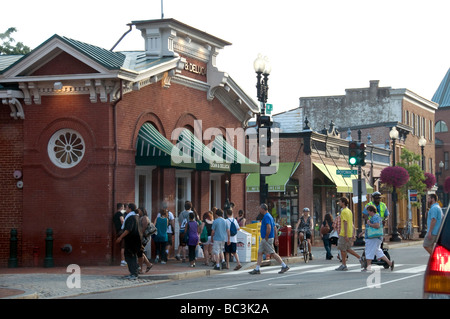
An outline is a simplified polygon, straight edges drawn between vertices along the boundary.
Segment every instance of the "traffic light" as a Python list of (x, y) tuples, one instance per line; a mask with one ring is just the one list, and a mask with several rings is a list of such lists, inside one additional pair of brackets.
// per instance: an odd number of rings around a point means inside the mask
[(349, 154), (348, 163), (353, 166), (355, 166), (359, 164), (359, 147), (358, 142), (352, 141), (350, 142), (349, 143)]
[(366, 147), (367, 146), (363, 143), (359, 143), (359, 161), (358, 161), (360, 166), (365, 166), (366, 164), (365, 160), (366, 156), (366, 151), (365, 153)]
[(271, 121), (271, 117), (266, 115), (263, 115), (258, 117), (258, 142), (260, 143), (264, 143), (268, 147), (272, 146), (273, 140), (272, 142), (271, 133), (273, 122)]
[(365, 166), (366, 164), (365, 160), (366, 154), (365, 149), (366, 151), (366, 147), (365, 143), (364, 143), (353, 141), (349, 142), (349, 157), (348, 161), (350, 165), (355, 166)]

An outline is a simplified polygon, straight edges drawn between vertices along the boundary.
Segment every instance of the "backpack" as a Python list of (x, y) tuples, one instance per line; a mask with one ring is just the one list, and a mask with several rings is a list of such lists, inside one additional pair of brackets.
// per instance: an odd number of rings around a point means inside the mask
[(235, 236), (237, 234), (237, 230), (236, 226), (234, 222), (234, 218), (233, 220), (229, 219), (231, 223), (230, 230), (230, 236)]

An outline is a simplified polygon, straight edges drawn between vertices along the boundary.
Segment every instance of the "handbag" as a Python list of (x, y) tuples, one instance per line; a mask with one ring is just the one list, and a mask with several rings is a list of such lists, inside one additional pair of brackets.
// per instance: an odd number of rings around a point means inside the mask
[(201, 243), (202, 241), (204, 243), (208, 241), (208, 234), (206, 226), (206, 223), (205, 226), (204, 225), (203, 230), (200, 237)]
[(368, 238), (373, 238), (382, 237), (383, 235), (383, 227), (375, 228), (369, 226), (367, 230), (367, 234)]
[(328, 234), (330, 232), (330, 228), (327, 222), (325, 222), (325, 227), (323, 224), (320, 229), (320, 233), (323, 235)]

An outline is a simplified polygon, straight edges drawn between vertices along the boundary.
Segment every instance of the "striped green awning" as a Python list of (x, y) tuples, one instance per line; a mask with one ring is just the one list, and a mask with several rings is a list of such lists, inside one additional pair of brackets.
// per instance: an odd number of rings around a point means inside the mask
[(139, 132), (138, 135), (135, 160), (137, 165), (145, 166), (156, 165), (154, 166), (173, 167), (171, 166), (189, 168), (195, 168), (195, 163), (191, 162), (189, 157), (184, 158), (184, 161), (179, 160), (175, 162), (172, 159), (172, 154), (177, 151), (176, 147), (168, 140), (150, 123), (144, 123)]
[(259, 172), (259, 164), (252, 161), (232, 146), (224, 139), (222, 135), (218, 135), (215, 139), (212, 144), (212, 150), (220, 157), (226, 162), (231, 164), (230, 168), (232, 172), (243, 173), (252, 173)]
[(259, 164), (251, 161), (225, 141), (222, 136), (216, 136), (211, 149), (203, 144), (192, 132), (187, 129), (182, 130), (175, 145), (167, 139), (150, 123), (145, 123), (139, 131), (136, 150), (136, 165), (151, 165), (169, 167), (175, 167), (190, 168), (200, 170), (218, 171), (236, 173), (247, 173), (259, 171)]
[[(300, 163), (298, 162), (284, 162), (282, 163), (278, 163), (278, 168), (276, 173), (266, 177), (266, 182), (269, 188), (269, 192), (286, 192), (286, 186), (289, 181), (291, 176), (295, 172), (298, 167)], [(254, 173), (248, 175), (246, 182), (246, 186), (247, 192), (260, 192), (260, 173)]]

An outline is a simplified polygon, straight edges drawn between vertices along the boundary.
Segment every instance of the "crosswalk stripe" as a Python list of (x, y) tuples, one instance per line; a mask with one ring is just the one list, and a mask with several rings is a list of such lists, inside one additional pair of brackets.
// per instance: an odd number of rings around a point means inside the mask
[[(337, 272), (334, 270), (340, 266), (340, 264), (335, 264), (331, 266), (327, 266), (322, 264), (305, 264), (296, 266), (290, 265), (289, 273), (296, 272), (296, 271), (304, 273), (314, 273)], [(425, 271), (427, 265), (407, 264), (395, 264), (394, 273), (417, 273)], [(281, 265), (277, 265), (273, 266), (266, 266), (260, 268), (262, 274), (274, 274), (278, 273), (281, 269)], [(360, 264), (359, 263), (355, 264), (347, 264), (348, 270), (344, 273), (354, 273), (361, 272), (362, 269)], [(231, 275), (247, 274), (253, 269), (243, 269), (236, 271), (231, 271), (219, 274), (225, 276)], [(390, 269), (386, 269), (382, 266), (374, 264), (371, 269), (379, 269), (382, 271), (390, 272)]]

